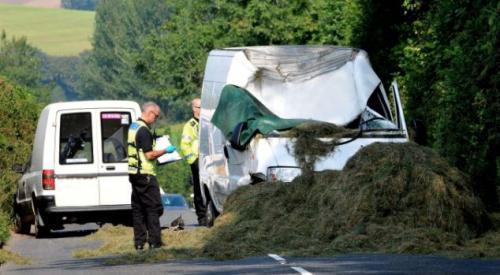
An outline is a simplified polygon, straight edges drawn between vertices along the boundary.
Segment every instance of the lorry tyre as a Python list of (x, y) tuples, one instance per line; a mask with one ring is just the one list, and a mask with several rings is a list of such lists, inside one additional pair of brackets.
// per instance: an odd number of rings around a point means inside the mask
[(219, 214), (216, 209), (212, 201), (213, 200), (209, 200), (207, 204), (206, 211), (206, 216), (205, 214), (206, 220), (206, 226), (208, 227), (212, 227), (214, 224), (215, 219), (216, 219)]

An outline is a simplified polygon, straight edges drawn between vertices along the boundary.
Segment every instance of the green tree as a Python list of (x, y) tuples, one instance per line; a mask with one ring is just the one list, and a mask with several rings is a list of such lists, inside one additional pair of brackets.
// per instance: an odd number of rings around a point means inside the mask
[[(79, 99), (78, 87), (80, 79), (79, 69), (82, 61), (81, 57), (57, 57), (49, 56), (46, 60), (44, 73), (46, 81), (53, 83), (55, 87), (52, 91), (51, 96), (51, 102), (59, 101), (74, 100)], [(60, 90), (59, 95), (53, 90)]]
[[(201, 87), (206, 59), (209, 51), (216, 48), (259, 45), (302, 44), (312, 44), (323, 43), (340, 44), (344, 39), (344, 34), (342, 28), (332, 24), (338, 22), (341, 14), (345, 12), (343, 3), (347, 1), (329, 1), (325, 0), (311, 1), (302, 0), (292, 1), (272, 0), (260, 1), (254, 0), (242, 1), (220, 0), (216, 1), (206, 0), (178, 0), (169, 2), (169, 8), (175, 13), (159, 32), (151, 34), (146, 41), (144, 50), (138, 61), (138, 67), (144, 80), (153, 88), (147, 93), (152, 97), (165, 99), (174, 110), (183, 106), (180, 102), (187, 102), (193, 97), (200, 94)], [(187, 118), (189, 114), (189, 108), (184, 108), (185, 112), (176, 112), (176, 119)]]
[[(33, 138), (36, 127), (36, 123), (40, 109), (37, 99), (33, 96), (29, 90), (18, 85), (10, 84), (6, 77), (0, 75), (0, 169), (2, 172), (0, 175), (0, 216), (5, 216), (10, 217), (12, 213), (12, 208), (13, 198), (16, 188), (16, 182), (20, 175), (11, 170), (12, 164), (24, 164), (28, 159), (31, 152)], [(4, 234), (0, 233), (0, 243), (4, 241), (8, 237)], [(1, 228), (0, 232), (6, 232), (5, 228)], [(2, 226), (7, 226), (6, 222), (0, 224)]]
[(62, 7), (66, 9), (88, 10), (95, 10), (99, 0), (62, 0), (61, 3)]
[(32, 94), (36, 96), (41, 102), (48, 102), (50, 95), (50, 83), (44, 83), (43, 65), (45, 58), (41, 51), (30, 45), (25, 37), (8, 39), (5, 31), (2, 31), (0, 38), (0, 75), (3, 75), (13, 83), (27, 87), (29, 87)]
[(409, 13), (405, 13), (402, 7), (404, 0), (390, 1), (360, 0), (355, 1), (347, 1), (342, 22), (342, 31), (344, 34), (346, 44), (353, 47), (357, 47), (363, 49), (368, 52), (372, 65), (379, 76), (385, 82), (387, 87), (398, 68), (398, 57), (395, 53), (400, 40), (405, 34), (405, 27), (408, 21), (411, 18)]
[(39, 55), (40, 51), (28, 44), (26, 37), (8, 39), (5, 31), (2, 31), (0, 38), (0, 72), (11, 79), (13, 81), (22, 85), (29, 86), (34, 86), (38, 85), (42, 77), (41, 73), (42, 61)]
[(500, 103), (498, 91), (498, 46), (498, 31), (500, 27), (498, 17), (500, 7), (497, 1), (476, 1), (472, 0), (456, 1), (447, 0), (443, 1), (405, 1), (405, 8), (419, 15), (410, 26), (408, 39), (402, 45), (401, 77), (407, 99), (409, 116), (424, 118), (430, 130), (430, 144), (443, 156), (459, 168), (472, 176), (476, 185), (476, 190), (490, 207), (498, 207), (498, 197), (495, 188), (499, 186), (498, 147), (500, 140), (498, 128), (500, 116)]
[(81, 97), (89, 99), (132, 99), (143, 100), (147, 99), (143, 93), (149, 89), (146, 83), (136, 74), (136, 58), (143, 49), (143, 41), (145, 36), (156, 31), (169, 15), (163, 0), (131, 0), (121, 1), (103, 0), (98, 3), (96, 14), (96, 21), (93, 39), (93, 50), (84, 59), (84, 63), (81, 68), (81, 79), (79, 89)]

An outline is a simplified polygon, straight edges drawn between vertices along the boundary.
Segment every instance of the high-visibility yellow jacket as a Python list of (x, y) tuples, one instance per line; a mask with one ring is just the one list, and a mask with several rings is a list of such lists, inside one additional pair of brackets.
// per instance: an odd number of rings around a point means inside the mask
[(199, 122), (195, 118), (191, 118), (184, 126), (183, 129), (181, 143), (180, 145), (181, 153), (185, 156), (188, 163), (191, 164), (195, 162), (199, 155), (199, 141), (198, 137), (199, 129)]
[[(156, 161), (147, 159), (142, 149), (137, 147), (136, 138), (137, 133), (141, 127), (145, 127), (151, 134), (153, 136), (151, 130), (147, 124), (143, 120), (139, 120), (132, 123), (129, 128), (128, 133), (128, 174), (138, 174), (138, 172), (141, 174), (156, 175)], [(153, 142), (152, 146), (155, 147), (155, 139), (153, 138)]]

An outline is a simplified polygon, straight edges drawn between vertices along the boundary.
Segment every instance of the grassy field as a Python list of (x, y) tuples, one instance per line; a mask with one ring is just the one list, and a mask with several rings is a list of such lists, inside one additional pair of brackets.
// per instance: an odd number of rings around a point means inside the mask
[(94, 12), (60, 9), (38, 8), (15, 5), (0, 4), (0, 30), (5, 30), (9, 38), (13, 36), (17, 37), (26, 36), (30, 44), (40, 49), (49, 55), (56, 56), (75, 56), (83, 51), (91, 48), (90, 40), (93, 31), (94, 17)]

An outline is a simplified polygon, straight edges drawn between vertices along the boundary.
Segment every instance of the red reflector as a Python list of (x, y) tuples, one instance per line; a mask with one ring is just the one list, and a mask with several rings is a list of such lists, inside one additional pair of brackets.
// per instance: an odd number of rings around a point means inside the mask
[(44, 190), (54, 190), (55, 188), (55, 179), (54, 170), (42, 170), (42, 186)]

